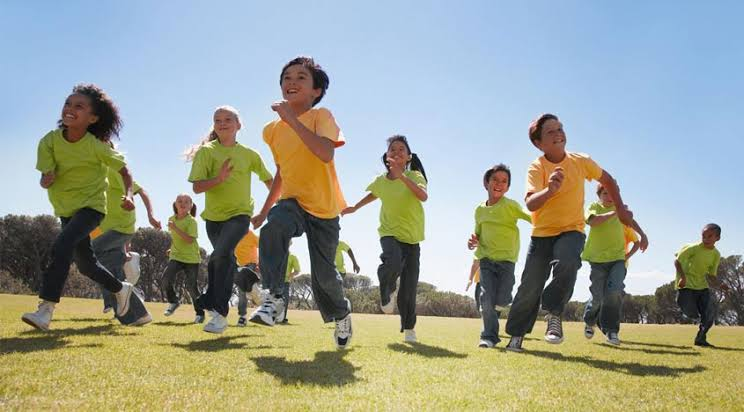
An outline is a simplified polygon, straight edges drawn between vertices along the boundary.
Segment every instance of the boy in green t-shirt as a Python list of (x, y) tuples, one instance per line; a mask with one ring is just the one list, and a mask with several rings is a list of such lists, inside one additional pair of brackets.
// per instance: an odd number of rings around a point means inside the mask
[[(607, 342), (613, 345), (620, 345), (619, 333), (625, 277), (627, 273), (626, 262), (625, 226), (618, 219), (614, 203), (608, 192), (603, 185), (599, 184), (596, 192), (600, 201), (592, 203), (588, 208), (586, 214), (586, 222), (591, 227), (585, 247), (581, 257), (590, 263), (591, 269), (590, 278), (591, 282), (590, 289), (593, 298), (586, 304), (583, 318), (585, 323), (584, 335), (588, 339), (593, 338), (595, 325), (599, 322), (601, 330), (607, 337)], [(639, 244), (640, 249), (644, 252), (648, 244), (647, 236), (634, 219), (631, 226), (641, 237)]]
[(483, 327), (480, 337), (479, 348), (493, 348), (500, 340), (498, 336), (500, 314), (512, 301), (512, 291), (515, 281), (514, 271), (519, 249), (519, 230), (517, 224), (519, 218), (531, 223), (531, 217), (518, 203), (504, 196), (510, 186), (511, 174), (509, 168), (503, 164), (499, 164), (485, 171), (483, 183), (488, 195), (488, 200), (477, 207), (475, 211), (475, 231), (467, 243), (470, 250), (477, 248), (475, 256), (479, 261), (480, 268), (481, 300)]
[(676, 275), (675, 286), (677, 290), (677, 303), (685, 316), (700, 321), (699, 330), (694, 341), (694, 346), (713, 347), (707, 340), (706, 334), (714, 324), (717, 313), (716, 301), (709, 291), (708, 283), (711, 282), (715, 286), (728, 291), (728, 286), (716, 279), (720, 258), (720, 253), (715, 247), (715, 243), (720, 240), (721, 230), (720, 226), (714, 223), (709, 223), (702, 229), (702, 242), (685, 245), (676, 255), (675, 263)]

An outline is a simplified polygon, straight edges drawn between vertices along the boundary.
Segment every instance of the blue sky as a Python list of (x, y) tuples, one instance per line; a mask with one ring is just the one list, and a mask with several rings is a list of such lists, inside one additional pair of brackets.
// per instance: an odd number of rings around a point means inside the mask
[[(260, 152), (273, 172), (273, 159), (261, 136), (262, 125), (275, 118), (269, 104), (281, 97), (278, 80), (282, 65), (297, 55), (312, 55), (328, 72), (332, 83), (321, 105), (332, 110), (349, 142), (335, 154), (342, 187), (350, 204), (361, 198), (368, 183), (383, 170), (379, 157), (390, 134), (405, 134), (424, 163), (429, 177), (429, 200), (425, 205), (427, 228), (421, 256), (421, 280), (451, 291), (463, 291), (472, 254), (466, 248), (475, 206), (487, 197), (480, 180), (485, 169), (502, 161), (512, 168), (514, 179), (508, 196), (523, 203), (526, 167), (541, 154), (528, 142), (527, 125), (542, 111), (560, 115), (568, 135), (568, 150), (588, 153), (619, 181), (624, 198), (651, 239), (649, 251), (632, 259), (626, 283), (628, 292), (645, 295), (672, 278), (673, 254), (685, 243), (699, 240), (701, 226), (712, 220), (724, 227), (719, 249), (724, 256), (744, 253), (741, 156), (744, 150), (741, 122), (744, 106), (742, 3), (736, 2), (473, 2), (265, 2), (188, 2), (10, 1), (0, 3), (0, 81), (5, 97), (0, 114), (0, 169), (2, 173), (0, 215), (51, 213), (51, 209), (34, 168), (37, 141), (54, 126), (64, 100), (76, 82), (93, 82), (102, 86), (119, 104), (125, 123), (119, 144), (129, 159), (135, 178), (149, 191), (161, 221), (169, 216), (171, 202), (179, 192), (191, 192), (186, 180), (189, 168), (179, 154), (208, 131), (215, 106), (229, 103), (241, 111), (243, 127), (238, 140)], [(353, 247), (364, 273), (375, 279), (380, 249), (376, 230), (380, 203), (374, 203), (342, 220), (341, 237)], [(573, 299), (589, 297), (587, 264), (580, 272)], [(516, 274), (519, 280), (531, 228), (521, 224), (522, 248)], [(304, 238), (292, 246), (305, 271), (310, 269)], [(262, 203), (267, 191), (254, 180), (254, 197)], [(199, 244), (210, 250), (202, 224)], [(594, 184), (587, 184), (587, 200), (594, 200)], [(144, 208), (138, 208), (138, 224), (145, 224)], [(194, 197), (201, 209), (204, 196)]]

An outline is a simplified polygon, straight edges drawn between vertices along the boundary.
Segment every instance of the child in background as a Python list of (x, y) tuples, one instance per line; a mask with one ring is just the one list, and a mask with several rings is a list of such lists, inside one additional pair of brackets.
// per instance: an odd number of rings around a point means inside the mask
[(288, 322), (287, 313), (290, 300), (290, 285), (295, 276), (296, 276), (300, 273), (301, 269), (298, 258), (293, 253), (289, 253), (286, 272), (284, 286), (284, 293), (283, 298), (286, 303), (284, 310), (284, 314), (282, 318), (281, 324), (287, 324)]
[[(543, 114), (530, 124), (529, 137), (533, 145), (544, 153), (529, 166), (527, 180), (526, 206), (532, 213), (533, 233), (521, 281), (508, 316), (506, 330), (511, 338), (506, 350), (521, 351), (524, 336), (532, 331), (540, 306), (547, 311), (545, 340), (549, 343), (560, 344), (564, 340), (561, 316), (565, 306), (572, 296), (578, 270), (581, 265), (581, 254), (584, 244), (584, 180), (599, 180), (605, 187), (617, 208), (616, 213), (621, 222), (627, 225), (631, 225), (631, 217), (621, 198), (614, 179), (586, 154), (565, 151), (566, 137), (562, 124), (554, 114)], [(553, 280), (542, 290), (552, 271)]]
[[(98, 86), (91, 84), (81, 84), (74, 87), (72, 93), (65, 101), (57, 128), (43, 136), (38, 146), (36, 169), (41, 172), (40, 185), (48, 191), (49, 200), (62, 224), (62, 229), (53, 244), (50, 264), (42, 275), (39, 297), (41, 301), (36, 312), (22, 314), (22, 321), (40, 330), (48, 330), (55, 306), (59, 302), (73, 258), (80, 272), (100, 284), (115, 296), (117, 318), (127, 315), (133, 286), (116, 278), (98, 261), (92, 247), (89, 235), (101, 222), (107, 212), (106, 195), (107, 182), (106, 175), (108, 168), (118, 172), (123, 179), (124, 195), (117, 206), (127, 210), (133, 210), (132, 180), (123, 155), (113, 149), (109, 141), (118, 135), (121, 125), (118, 109), (108, 95)], [(147, 314), (140, 319), (149, 322), (151, 316)]]
[[(123, 267), (127, 259), (126, 245), (130, 242), (135, 232), (136, 213), (119, 207), (119, 203), (124, 196), (124, 184), (121, 176), (117, 171), (107, 168), (108, 187), (106, 195), (107, 201), (107, 213), (97, 230), (91, 233), (93, 250), (99, 261), (106, 268), (119, 280), (125, 280)], [(133, 181), (132, 186), (133, 195), (139, 195), (147, 211), (149, 222), (153, 228), (161, 230), (161, 223), (154, 217), (151, 203), (148, 194), (143, 188)], [(108, 313), (114, 307), (115, 299), (113, 295), (104, 288), (101, 288), (104, 306), (103, 313)]]
[(281, 71), (280, 82), (283, 100), (271, 106), (280, 118), (266, 125), (263, 134), (264, 141), (270, 146), (277, 168), (275, 179), (261, 212), (251, 220), (255, 228), (260, 227), (268, 215), (268, 221), (261, 234), (259, 244), (260, 264), (263, 286), (267, 290), (261, 306), (252, 314), (250, 321), (269, 326), (282, 321), (284, 310), (284, 282), (290, 239), (306, 234), (310, 257), (313, 295), (324, 322), (335, 322), (334, 341), (339, 350), (348, 347), (352, 336), (351, 307), (344, 295), (341, 277), (335, 267), (334, 259), (339, 239), (339, 213), (346, 205), (337, 177), (333, 159), (336, 149), (346, 142), (330, 111), (324, 108), (314, 109), (325, 93), (329, 83), (328, 75), (310, 57), (298, 57), (287, 63)]
[(235, 251), (235, 255), (238, 266), (234, 276), (234, 282), (238, 289), (238, 311), (239, 317), (236, 326), (243, 327), (247, 326), (247, 307), (248, 303), (247, 294), (250, 292), (254, 304), (260, 304), (259, 292), (260, 272), (258, 266), (258, 247), (259, 237), (252, 231), (248, 231), (236, 246)]
[(699, 329), (694, 341), (694, 346), (713, 347), (707, 340), (707, 333), (715, 323), (717, 312), (716, 300), (709, 289), (709, 282), (727, 292), (729, 286), (717, 280), (717, 274), (720, 261), (720, 254), (714, 245), (721, 238), (721, 227), (714, 223), (709, 223), (702, 229), (702, 242), (685, 245), (676, 255), (675, 264), (676, 273), (675, 286), (677, 290), (677, 303), (685, 316), (699, 321)]
[[(620, 321), (622, 317), (622, 302), (624, 290), (624, 281), (627, 271), (626, 266), (627, 262), (625, 226), (621, 223), (617, 217), (615, 205), (603, 185), (599, 184), (597, 190), (599, 202), (593, 202), (586, 211), (586, 223), (590, 226), (590, 230), (583, 253), (582, 258), (590, 263), (591, 267), (590, 279), (591, 283), (590, 288), (592, 299), (586, 304), (583, 319), (585, 323), (584, 334), (587, 339), (591, 339), (594, 334), (595, 325), (599, 324), (602, 331), (607, 338), (608, 343), (615, 346), (620, 345), (619, 335)], [(636, 221), (632, 220), (632, 228), (642, 236), (638, 246), (645, 251), (648, 244), (647, 237)]]
[(193, 164), (188, 180), (193, 183), (194, 193), (206, 193), (205, 208), (201, 216), (206, 222), (207, 235), (213, 247), (208, 266), (208, 286), (206, 292), (199, 299), (200, 307), (211, 312), (212, 318), (204, 327), (205, 332), (222, 333), (227, 326), (227, 316), (233, 288), (233, 277), (236, 266), (234, 251), (235, 247), (249, 229), (250, 219), (254, 209), (254, 201), (251, 195), (251, 173), (255, 173), (269, 188), (272, 183), (272, 178), (259, 154), (254, 150), (243, 145), (237, 141), (237, 134), (241, 127), (238, 110), (230, 106), (220, 106), (215, 111), (213, 128), (201, 144), (192, 149)]
[(510, 169), (505, 164), (499, 164), (485, 171), (483, 183), (488, 195), (487, 201), (478, 205), (475, 211), (475, 231), (467, 243), (470, 250), (476, 249), (475, 257), (479, 259), (480, 277), (482, 287), (481, 300), (483, 326), (478, 347), (493, 348), (500, 340), (498, 336), (500, 313), (512, 302), (512, 291), (515, 281), (514, 271), (519, 249), (519, 230), (517, 223), (519, 219), (531, 222), (531, 218), (517, 202), (504, 196), (510, 187), (511, 177)]
[(353, 251), (350, 247), (346, 242), (340, 240), (336, 252), (335, 260), (336, 268), (343, 278), (347, 272), (345, 266), (343, 255), (343, 252), (346, 252), (352, 262), (353, 266), (354, 273), (359, 274), (360, 268), (355, 258)]
[(478, 258), (474, 258), (470, 269), (468, 282), (465, 291), (467, 292), (472, 284), (475, 283), (474, 296), (475, 301), (476, 309), (479, 314), (481, 313), (480, 298), (481, 294), (480, 275), (480, 266)]
[(172, 206), (175, 214), (168, 219), (168, 227), (171, 238), (171, 243), (169, 253), (169, 261), (162, 275), (167, 299), (169, 304), (164, 313), (165, 316), (171, 316), (180, 305), (180, 301), (176, 291), (176, 278), (179, 272), (183, 272), (185, 276), (185, 286), (191, 298), (195, 313), (194, 323), (204, 323), (204, 309), (199, 306), (198, 301), (200, 294), (198, 286), (198, 275), (201, 258), (199, 247), (197, 240), (198, 234), (197, 223), (195, 218), (197, 209), (191, 198), (188, 194), (179, 194)]
[[(382, 262), (378, 269), (378, 279), (380, 284), (381, 304), (382, 311), (387, 314), (393, 314), (396, 303), (401, 317), (401, 331), (406, 342), (417, 342), (416, 334), (414, 329), (416, 322), (416, 297), (419, 272), (420, 248), (419, 243), (424, 240), (424, 212), (422, 204), (429, 197), (426, 190), (427, 181), (423, 165), (416, 154), (412, 153), (405, 136), (395, 135), (387, 140), (388, 149), (381, 159), (388, 172), (378, 176), (366, 189), (369, 193), (355, 205), (344, 210), (341, 215), (353, 213), (365, 205), (379, 198), (381, 201), (379, 234), (382, 251), (380, 258)], [(400, 292), (396, 294), (396, 283), (400, 278)]]

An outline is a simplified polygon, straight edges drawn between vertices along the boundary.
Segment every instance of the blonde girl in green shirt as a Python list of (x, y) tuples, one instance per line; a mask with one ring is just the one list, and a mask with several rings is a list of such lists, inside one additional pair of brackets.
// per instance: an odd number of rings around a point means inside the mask
[(208, 266), (208, 284), (206, 292), (199, 297), (199, 306), (210, 312), (212, 318), (204, 327), (204, 331), (212, 333), (222, 333), (227, 326), (227, 319), (236, 263), (234, 252), (235, 247), (249, 230), (250, 220), (254, 210), (254, 201), (251, 195), (251, 174), (255, 173), (269, 189), (273, 180), (261, 157), (256, 151), (245, 146), (237, 141), (237, 133), (241, 127), (238, 110), (230, 106), (221, 106), (216, 109), (213, 116), (213, 128), (201, 144), (193, 148), (187, 155), (193, 162), (188, 180), (192, 182), (194, 193), (205, 193), (205, 208), (201, 215), (206, 223), (207, 234), (213, 247)]
[[(381, 308), (384, 313), (391, 315), (394, 311), (397, 291), (397, 305), (401, 318), (401, 328), (406, 342), (416, 342), (416, 335), (414, 329), (416, 322), (416, 296), (419, 273), (420, 242), (424, 240), (424, 213), (422, 202), (427, 200), (427, 181), (423, 165), (416, 154), (412, 153), (405, 136), (395, 135), (387, 140), (388, 148), (382, 159), (388, 173), (378, 176), (367, 188), (368, 194), (353, 206), (343, 210), (342, 215), (353, 213), (363, 206), (379, 198), (382, 202), (378, 232), (382, 249), (381, 264), (378, 268), (378, 279), (380, 284)], [(396, 291), (396, 283), (400, 277), (400, 290)]]
[[(81, 273), (102, 285), (107, 290), (113, 293), (116, 299), (116, 315), (120, 318), (129, 312), (132, 285), (116, 278), (99, 262), (92, 248), (89, 234), (100, 224), (107, 212), (106, 201), (106, 172), (108, 167), (119, 172), (123, 181), (124, 193), (118, 206), (126, 210), (135, 209), (132, 197), (132, 179), (122, 154), (115, 151), (110, 144), (111, 138), (118, 136), (121, 125), (118, 109), (108, 95), (98, 86), (91, 84), (81, 84), (74, 87), (72, 93), (65, 101), (57, 129), (50, 132), (41, 139), (38, 148), (36, 169), (41, 172), (40, 184), (47, 192), (56, 216), (60, 217), (62, 230), (53, 243), (51, 263), (41, 276), (40, 302), (37, 311), (23, 314), (22, 320), (37, 329), (48, 330), (55, 306), (59, 302), (73, 259)], [(148, 323), (152, 319), (147, 311), (133, 325)]]
[(198, 234), (197, 223), (195, 219), (197, 208), (188, 194), (179, 194), (173, 204), (174, 215), (169, 218), (168, 227), (171, 238), (171, 243), (169, 251), (169, 261), (162, 276), (166, 296), (169, 304), (164, 313), (165, 316), (171, 316), (180, 305), (179, 297), (176, 291), (176, 278), (179, 272), (184, 272), (186, 289), (190, 296), (195, 312), (195, 323), (204, 323), (204, 310), (198, 303), (198, 299), (201, 294), (198, 287), (198, 274), (201, 257), (197, 240)]

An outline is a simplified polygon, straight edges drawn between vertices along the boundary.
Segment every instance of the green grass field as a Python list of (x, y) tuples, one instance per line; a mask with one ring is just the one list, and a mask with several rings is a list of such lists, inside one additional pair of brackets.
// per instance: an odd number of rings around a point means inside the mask
[[(608, 347), (600, 333), (590, 342), (583, 337), (581, 323), (565, 323), (566, 342), (552, 346), (541, 340), (545, 325), (540, 321), (525, 342), (525, 353), (504, 352), (505, 339), (494, 349), (477, 349), (480, 319), (419, 317), (417, 329), (420, 344), (403, 344), (397, 316), (355, 314), (352, 349), (338, 352), (332, 342), (333, 324), (323, 325), (317, 312), (289, 311), (290, 325), (269, 328), (253, 325), (243, 328), (231, 326), (223, 335), (210, 335), (191, 323), (193, 312), (183, 305), (173, 317), (163, 317), (164, 304), (147, 304), (155, 320), (144, 328), (125, 327), (101, 313), (100, 301), (66, 298), (57, 306), (51, 332), (37, 332), (19, 320), (22, 313), (36, 308), (36, 297), (0, 294), (0, 410), (110, 410), (114, 409), (183, 410), (192, 408), (278, 410), (534, 410), (553, 407), (557, 410), (744, 410), (744, 327), (714, 327), (708, 338), (718, 349), (691, 347), (695, 326), (622, 325), (622, 347)], [(232, 311), (228, 320), (234, 325), (237, 315)]]

